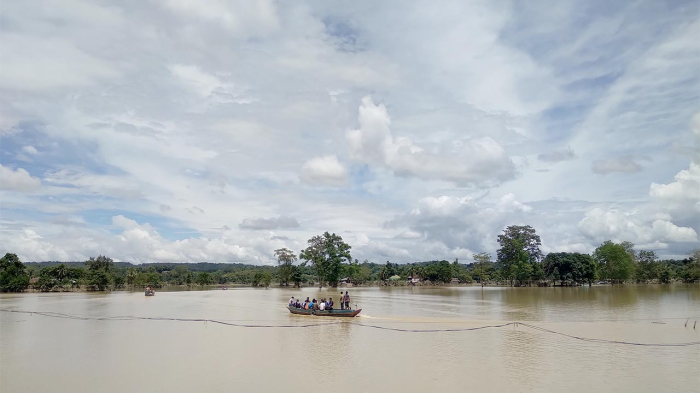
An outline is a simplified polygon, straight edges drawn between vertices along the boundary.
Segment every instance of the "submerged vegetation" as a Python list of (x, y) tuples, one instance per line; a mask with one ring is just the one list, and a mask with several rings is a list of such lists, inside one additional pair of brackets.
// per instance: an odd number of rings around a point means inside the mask
[[(359, 285), (413, 285), (417, 284), (440, 285), (451, 283), (478, 283), (482, 285), (538, 286), (591, 284), (599, 280), (615, 284), (627, 282), (649, 283), (692, 282), (700, 281), (700, 250), (696, 250), (687, 258), (680, 260), (660, 260), (653, 251), (635, 251), (632, 243), (606, 241), (591, 254), (561, 252), (542, 255), (540, 238), (531, 226), (508, 226), (498, 238), (500, 245), (495, 262), (489, 253), (474, 254), (473, 261), (465, 264), (457, 261), (438, 260), (405, 264), (363, 262), (351, 258), (350, 247), (339, 235), (327, 233), (309, 239), (308, 247), (298, 255), (286, 248), (275, 250), (278, 266), (266, 266), (232, 263), (160, 263), (136, 265), (126, 262), (115, 262), (107, 256), (99, 256), (83, 262), (40, 262), (22, 263), (16, 255), (9, 253), (0, 259), (0, 292), (20, 292), (30, 288), (43, 292), (81, 290), (96, 291), (143, 288), (148, 285), (157, 288), (167, 285), (201, 286), (238, 284), (267, 287), (274, 283), (287, 286), (318, 285), (336, 286), (340, 283)], [(304, 262), (295, 264), (299, 258)]]

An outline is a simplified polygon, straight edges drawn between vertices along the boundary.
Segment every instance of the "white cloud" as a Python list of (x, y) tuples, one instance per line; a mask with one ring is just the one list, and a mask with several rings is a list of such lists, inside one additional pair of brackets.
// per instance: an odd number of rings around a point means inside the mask
[(36, 155), (38, 154), (38, 150), (34, 147), (30, 145), (27, 145), (22, 147), (22, 151), (30, 155)]
[(649, 195), (668, 209), (685, 214), (700, 214), (700, 164), (696, 163), (691, 163), (689, 169), (682, 170), (675, 175), (675, 181), (667, 184), (663, 184), (651, 183), (649, 190)]
[(532, 207), (524, 204), (516, 200), (514, 193), (509, 193), (500, 198), (497, 208), (502, 211), (518, 211), (527, 212), (532, 210)]
[(277, 29), (279, 23), (275, 3), (269, 0), (263, 0), (252, 3), (245, 1), (230, 1), (214, 0), (204, 3), (193, 0), (169, 0), (164, 3), (169, 9), (186, 17), (193, 17), (200, 18), (206, 23), (214, 23), (229, 31), (245, 37), (268, 33)]
[(200, 95), (204, 97), (208, 96), (218, 87), (222, 85), (221, 81), (216, 77), (201, 71), (197, 66), (177, 65), (171, 65), (169, 68), (172, 74), (179, 78), (185, 86), (191, 88)]
[(641, 246), (655, 242), (659, 244), (681, 242), (698, 242), (696, 230), (688, 227), (679, 227), (666, 220), (656, 220), (650, 223), (644, 222), (642, 218), (631, 214), (625, 214), (616, 210), (606, 210), (599, 208), (594, 208), (588, 212), (578, 225), (581, 232), (589, 238), (599, 242), (610, 239), (617, 242), (622, 241), (629, 241)]
[(0, 189), (10, 191), (29, 192), (37, 190), (41, 185), (41, 181), (37, 178), (31, 176), (24, 168), (18, 168), (15, 170), (4, 166), (0, 164)]
[(0, 55), (3, 59), (2, 76), (0, 80), (0, 87), (6, 89), (39, 92), (60, 88), (94, 85), (100, 81), (119, 77), (122, 74), (109, 63), (87, 54), (79, 49), (71, 42), (58, 38), (39, 38), (14, 34), (2, 33), (2, 39), (3, 43), (0, 47)]
[[(591, 208), (631, 212), (641, 235), (680, 240), (700, 231), (697, 215), (697, 167), (688, 165), (687, 157), (697, 157), (692, 133), (700, 134), (700, 114), (687, 133), (687, 121), (697, 113), (698, 3), (686, 3), (683, 10), (650, 2), (619, 6), (607, 4), (583, 10), (571, 3), (514, 5), (506, 2), (412, 2), (401, 7), (388, 3), (372, 3), (372, 13), (362, 1), (338, 5), (319, 3), (176, 0), (156, 3), (135, 3), (41, 0), (4, 3), (1, 33), (0, 123), (4, 170), (23, 180), (26, 193), (10, 192), (2, 182), (2, 244), (34, 259), (81, 258), (101, 254), (134, 261), (220, 261), (271, 262), (271, 250), (283, 245), (299, 250), (308, 238), (327, 230), (345, 234), (359, 257), (397, 261), (468, 257), (470, 252), (497, 250), (496, 236), (507, 224), (532, 224), (542, 236), (544, 250), (591, 250), (598, 244), (577, 227)], [(303, 225), (280, 236), (269, 230), (244, 230), (236, 225), (245, 221), (264, 226), (284, 213), (303, 218)], [(681, 255), (696, 244), (655, 239), (639, 246), (664, 248), (664, 255)], [(633, 176), (597, 176), (582, 159), (608, 174), (645, 169)], [(682, 147), (685, 155), (668, 154), (670, 146)], [(106, 223), (95, 217), (125, 216)], [(653, 157), (653, 164), (644, 164), (641, 157)]]
[(435, 146), (417, 146), (411, 139), (403, 137), (394, 137), (390, 129), (391, 120), (384, 104), (375, 105), (371, 97), (367, 96), (362, 99), (358, 118), (361, 128), (347, 131), (346, 135), (350, 156), (358, 161), (387, 168), (400, 176), (413, 176), (426, 180), (443, 180), (462, 185), (475, 183), (479, 184), (496, 183), (511, 179), (515, 176), (515, 167), (502, 146), (490, 137), (454, 140), (444, 144)]
[(304, 163), (301, 169), (300, 177), (303, 182), (313, 185), (325, 185), (339, 187), (344, 185), (347, 180), (347, 172), (345, 168), (339, 161), (337, 157), (332, 155), (317, 157), (311, 159)]

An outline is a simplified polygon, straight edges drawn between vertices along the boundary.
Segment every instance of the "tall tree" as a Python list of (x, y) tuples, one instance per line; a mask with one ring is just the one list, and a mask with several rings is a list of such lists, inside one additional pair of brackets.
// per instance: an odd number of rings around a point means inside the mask
[(314, 266), (319, 283), (319, 287), (323, 286), (324, 281), (328, 282), (331, 286), (336, 287), (340, 276), (342, 264), (352, 260), (350, 253), (351, 246), (344, 242), (341, 236), (325, 232), (323, 235), (315, 236), (308, 240), (308, 247), (300, 253), (300, 258), (306, 260)]
[(278, 259), (278, 274), (280, 279), (280, 283), (284, 283), (286, 287), (292, 279), (293, 273), (293, 264), (297, 259), (296, 254), (291, 250), (287, 248), (282, 248), (274, 251)]
[[(498, 260), (505, 271), (510, 280), (512, 286), (515, 279), (520, 283), (531, 280), (531, 274), (534, 270), (533, 266), (528, 267), (522, 266), (523, 260), (522, 250), (527, 254), (525, 258), (529, 264), (535, 264), (541, 262), (543, 256), (540, 249), (541, 243), (541, 239), (536, 233), (535, 229), (528, 225), (522, 226), (512, 225), (505, 228), (502, 234), (498, 236), (498, 240), (500, 247), (497, 252)], [(526, 276), (529, 271), (530, 276)]]
[(96, 258), (92, 257), (87, 261), (85, 263), (89, 270), (94, 271), (92, 270), (97, 270), (102, 269), (106, 271), (104, 272), (109, 272), (113, 265), (113, 261), (111, 258), (104, 256), (100, 255)]
[(491, 258), (491, 254), (484, 252), (473, 255), (475, 267), (476, 275), (478, 275), (478, 279), (483, 287), (489, 279), (489, 275), (488, 270), (490, 270), (492, 265)]
[(658, 258), (654, 251), (649, 251), (641, 250), (637, 255), (637, 262), (635, 272), (635, 279), (639, 282), (645, 282), (659, 278), (660, 271), (658, 263)]
[(0, 260), (0, 291), (5, 292), (20, 292), (25, 290), (29, 285), (29, 274), (27, 274), (25, 266), (19, 259), (17, 255), (12, 253), (6, 253)]
[(600, 269), (602, 276), (606, 279), (616, 282), (622, 282), (630, 277), (634, 268), (632, 257), (625, 245), (613, 243), (609, 239), (595, 250), (593, 256)]

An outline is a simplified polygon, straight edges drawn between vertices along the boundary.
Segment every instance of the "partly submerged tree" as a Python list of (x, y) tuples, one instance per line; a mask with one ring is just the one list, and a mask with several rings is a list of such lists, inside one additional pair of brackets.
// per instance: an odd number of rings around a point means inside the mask
[(483, 287), (490, 277), (489, 272), (492, 268), (491, 254), (484, 252), (473, 255), (474, 263), (474, 275), (478, 280)]
[(111, 271), (113, 267), (113, 259), (101, 255), (96, 258), (92, 257), (87, 261), (85, 263), (88, 269), (86, 277), (86, 282), (88, 290), (103, 291), (109, 288), (114, 280)]
[(5, 292), (20, 292), (25, 290), (29, 285), (29, 276), (23, 263), (19, 259), (17, 255), (12, 253), (6, 253), (0, 260), (0, 291)]
[(352, 260), (350, 253), (351, 246), (344, 242), (341, 236), (325, 232), (323, 235), (315, 236), (308, 240), (308, 247), (300, 253), (300, 258), (306, 260), (314, 266), (319, 283), (319, 287), (323, 286), (324, 281), (329, 283), (333, 287), (337, 286), (343, 263), (348, 262)]
[(283, 248), (273, 251), (277, 257), (278, 261), (278, 275), (280, 280), (280, 284), (284, 283), (285, 286), (288, 286), (289, 282), (292, 281), (294, 270), (293, 264), (297, 259), (296, 254), (291, 250), (287, 248)]
[(620, 283), (630, 278), (634, 269), (633, 259), (626, 244), (616, 244), (609, 240), (594, 250), (593, 256), (600, 270), (602, 277), (614, 283), (616, 282)]
[(635, 280), (638, 282), (645, 282), (658, 279), (661, 272), (658, 263), (658, 258), (655, 252), (642, 250), (637, 255), (637, 261), (635, 271)]
[(572, 283), (580, 284), (586, 282), (591, 284), (595, 277), (595, 262), (591, 256), (586, 254), (561, 252), (562, 253), (550, 253), (544, 259), (542, 264), (544, 272), (547, 278), (552, 279), (556, 285), (556, 281), (560, 281), (562, 285)]
[(681, 279), (685, 282), (693, 282), (700, 281), (700, 249), (697, 249), (692, 252), (687, 264), (686, 263), (681, 272)]
[[(541, 243), (541, 239), (536, 233), (535, 229), (530, 226), (521, 226), (513, 225), (507, 227), (502, 234), (498, 236), (498, 241), (501, 246), (497, 252), (498, 261), (512, 285), (516, 280), (519, 284), (525, 281), (529, 281), (533, 278), (532, 273), (536, 271), (534, 264), (541, 262), (543, 256), (540, 249)], [(526, 262), (532, 266), (527, 267), (521, 265)], [(524, 259), (522, 252), (526, 254)]]

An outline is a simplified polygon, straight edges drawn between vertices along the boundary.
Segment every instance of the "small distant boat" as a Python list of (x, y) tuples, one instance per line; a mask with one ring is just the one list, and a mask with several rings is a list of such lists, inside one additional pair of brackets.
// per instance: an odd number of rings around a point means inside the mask
[(155, 294), (156, 293), (152, 290), (148, 290), (146, 291), (145, 292), (145, 296), (154, 296)]
[(222, 286), (221, 289), (223, 290), (227, 290), (227, 287), (226, 286)]
[(320, 310), (308, 310), (300, 308), (292, 307), (287, 306), (288, 310), (293, 314), (299, 315), (316, 316), (339, 317), (354, 317), (358, 315), (363, 309), (349, 310), (342, 310), (334, 309), (329, 311), (327, 310), (322, 311)]

